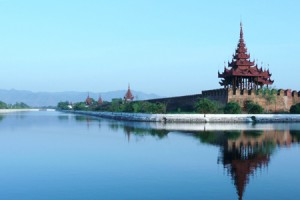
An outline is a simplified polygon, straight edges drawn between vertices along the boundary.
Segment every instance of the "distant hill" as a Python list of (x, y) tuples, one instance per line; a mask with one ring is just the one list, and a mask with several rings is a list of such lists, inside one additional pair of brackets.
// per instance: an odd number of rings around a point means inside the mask
[[(35, 92), (20, 90), (10, 89), (12, 90), (0, 90), (0, 101), (2, 101), (9, 104), (13, 104), (17, 102), (23, 102), (30, 106), (34, 107), (51, 106), (56, 106), (58, 102), (63, 101), (77, 102), (84, 101), (88, 95), (87, 92), (77, 92), (73, 91), (61, 92)], [(114, 98), (122, 98), (126, 92), (126, 90), (120, 90), (116, 91), (112, 91), (99, 93), (94, 93), (90, 92), (90, 97), (97, 100), (100, 94), (104, 101), (110, 101)], [(159, 96), (154, 94), (148, 94), (141, 92), (132, 90), (133, 94), (137, 100), (143, 100), (155, 98), (159, 98)]]

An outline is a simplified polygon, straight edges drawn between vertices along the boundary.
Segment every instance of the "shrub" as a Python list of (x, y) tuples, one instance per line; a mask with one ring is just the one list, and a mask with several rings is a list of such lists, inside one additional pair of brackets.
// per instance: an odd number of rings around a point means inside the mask
[(236, 102), (230, 102), (228, 103), (227, 103), (224, 109), (224, 113), (227, 114), (241, 114), (241, 109), (240, 105)]
[(292, 106), (291, 105), (290, 112), (290, 113), (295, 114), (300, 114), (300, 103), (299, 103), (297, 104), (296, 104)]
[(205, 113), (203, 114), (212, 113), (216, 113), (218, 109), (217, 104), (214, 102), (208, 99), (204, 98), (202, 99), (201, 99), (195, 104), (195, 108), (198, 113)]
[(138, 113), (150, 113), (155, 114), (162, 113), (166, 113), (166, 105), (161, 103), (157, 103), (143, 102), (134, 102), (132, 108), (133, 106), (133, 112)]
[(264, 111), (263, 107), (262, 107), (258, 104), (251, 101), (247, 101), (246, 103), (246, 107), (247, 113), (252, 114), (262, 114)]

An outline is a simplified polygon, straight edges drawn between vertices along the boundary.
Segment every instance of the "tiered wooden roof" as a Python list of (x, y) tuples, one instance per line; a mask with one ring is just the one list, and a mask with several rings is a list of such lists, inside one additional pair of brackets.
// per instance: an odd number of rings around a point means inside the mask
[(221, 78), (220, 85), (226, 88), (231, 87), (235, 89), (239, 88), (242, 89), (257, 89), (259, 85), (261, 87), (265, 85), (272, 85), (274, 81), (270, 79), (271, 75), (268, 68), (267, 70), (263, 70), (261, 66), (260, 69), (254, 61), (250, 61), (250, 54), (248, 54), (244, 38), (242, 23), (240, 25), (240, 37), (238, 45), (234, 55), (231, 62), (228, 62), (228, 68), (224, 67), (223, 73), (218, 73), (218, 77)]
[(100, 95), (97, 102), (99, 104), (97, 105), (102, 105), (103, 103), (102, 97)]
[(87, 106), (88, 105), (91, 105), (92, 104), (92, 100), (89, 95), (88, 93), (88, 95), (85, 102)]
[(132, 101), (134, 99), (134, 95), (133, 97), (130, 87), (130, 85), (128, 85), (128, 89), (124, 97), (124, 100), (127, 101)]

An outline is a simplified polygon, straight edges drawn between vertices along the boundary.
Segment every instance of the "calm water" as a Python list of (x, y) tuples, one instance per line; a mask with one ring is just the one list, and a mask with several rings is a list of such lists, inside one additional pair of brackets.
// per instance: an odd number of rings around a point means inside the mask
[(299, 146), (300, 136), (300, 124), (220, 125), (181, 125), (119, 122), (115, 121), (53, 112), (34, 112), (30, 113), (0, 115), (0, 199), (15, 199), (132, 199), (256, 199), (299, 199), (300, 193), (300, 150)]

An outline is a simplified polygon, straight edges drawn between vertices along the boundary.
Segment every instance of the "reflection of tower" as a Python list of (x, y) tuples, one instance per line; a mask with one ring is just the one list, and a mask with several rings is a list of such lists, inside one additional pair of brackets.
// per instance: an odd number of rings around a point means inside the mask
[(233, 147), (230, 151), (227, 147), (221, 150), (222, 154), (221, 159), (222, 163), (232, 178), (236, 187), (239, 199), (243, 199), (243, 194), (246, 186), (249, 181), (249, 176), (254, 174), (256, 170), (267, 166), (269, 162), (271, 152), (264, 153), (263, 149), (258, 148), (249, 146), (241, 146), (238, 148)]
[(243, 195), (251, 175), (255, 174), (257, 170), (268, 166), (269, 161), (272, 154), (277, 145), (283, 144), (287, 146), (292, 143), (291, 136), (289, 132), (290, 131), (268, 130), (270, 131), (256, 130), (244, 130), (242, 131), (209, 131), (201, 132), (195, 135), (197, 137), (201, 140), (202, 143), (208, 143), (212, 145), (220, 146), (220, 153), (218, 159), (218, 164), (222, 164), (232, 178), (234, 184), (236, 188), (239, 199), (243, 199)]
[(132, 129), (131, 127), (125, 126), (124, 127), (124, 131), (127, 137), (128, 143), (130, 142), (130, 137)]
[[(245, 188), (249, 181), (249, 176), (256, 173), (257, 169), (260, 169), (264, 167), (267, 167), (270, 160), (270, 156), (276, 147), (276, 145), (283, 146), (288, 146), (292, 143), (292, 139), (291, 135), (289, 131), (267, 130), (266, 131), (250, 130), (244, 130), (237, 134), (230, 134), (235, 137), (228, 138), (221, 151), (221, 157), (220, 159), (223, 165), (231, 176), (237, 189), (237, 193), (240, 199), (242, 199)], [(227, 132), (227, 136), (229, 135)]]
[(86, 119), (87, 127), (89, 130), (90, 124), (90, 118), (88, 117)]

